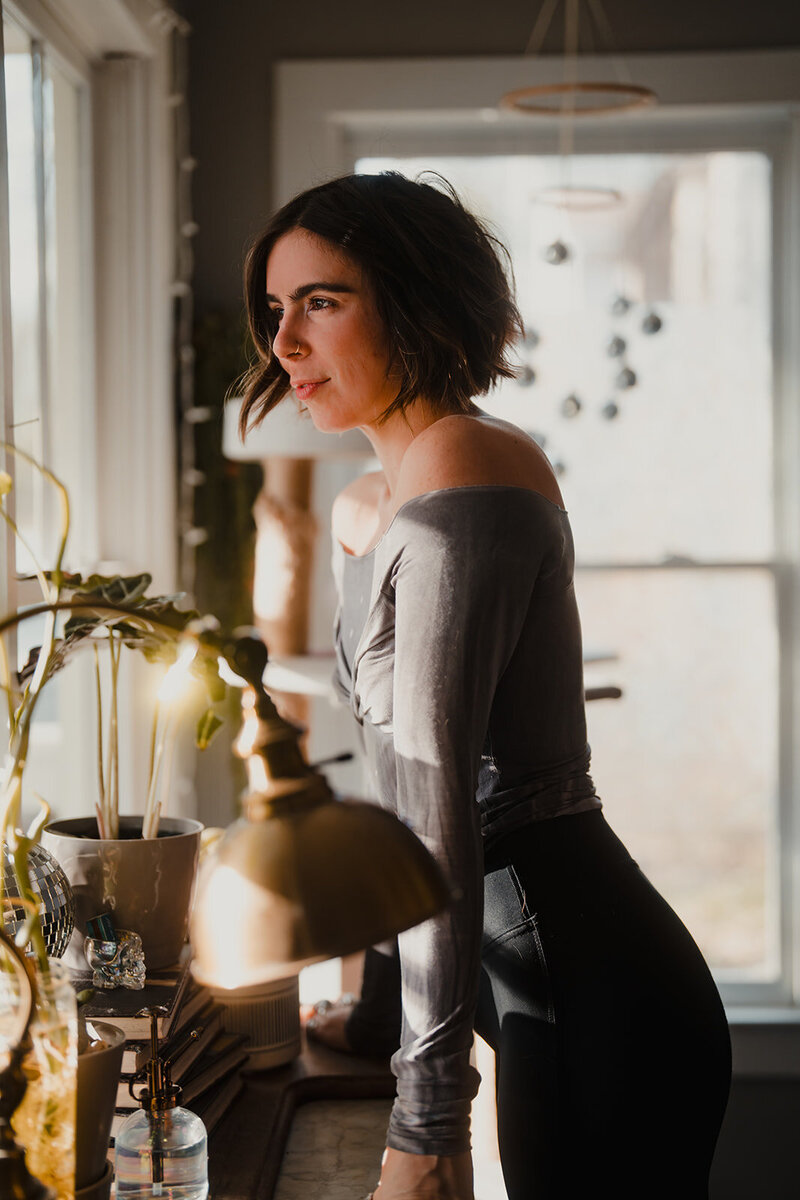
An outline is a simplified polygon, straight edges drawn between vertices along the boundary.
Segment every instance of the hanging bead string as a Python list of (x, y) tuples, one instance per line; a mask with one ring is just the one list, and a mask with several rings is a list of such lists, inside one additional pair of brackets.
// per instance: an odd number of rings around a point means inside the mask
[(178, 435), (179, 471), (177, 517), (179, 539), (179, 581), (189, 599), (193, 601), (196, 584), (196, 549), (208, 540), (208, 530), (195, 524), (195, 493), (207, 480), (196, 464), (196, 426), (213, 418), (212, 408), (198, 406), (195, 401), (195, 351), (193, 342), (194, 300), (193, 280), (194, 262), (193, 240), (200, 229), (193, 216), (192, 196), (193, 175), (198, 165), (191, 152), (188, 93), (190, 24), (170, 6), (160, 0), (149, 0), (154, 11), (150, 21), (160, 35), (170, 39), (171, 79), (167, 103), (173, 114), (175, 228), (174, 232), (175, 262), (171, 291), (174, 301), (174, 339), (179, 420)]

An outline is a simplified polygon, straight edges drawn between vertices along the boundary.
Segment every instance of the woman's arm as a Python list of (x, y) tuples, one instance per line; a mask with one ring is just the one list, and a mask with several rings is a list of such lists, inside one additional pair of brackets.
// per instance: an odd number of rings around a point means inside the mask
[[(392, 1061), (399, 1085), (387, 1142), (391, 1148), (418, 1154), (453, 1155), (468, 1149), (469, 1108), (479, 1080), (468, 1062), (480, 964), (483, 862), (475, 792), (494, 691), (515, 645), (526, 614), (536, 570), (535, 551), (519, 533), (514, 489), (456, 488), (419, 497), (400, 511), (380, 550), (387, 575), (373, 612), (377, 626), (394, 627), (394, 664), (391, 700), (379, 693), (386, 685), (386, 643), (367, 638), (362, 661), (357, 665), (359, 701), (366, 716), (365, 732), (373, 741), (390, 722), (394, 754), (388, 757), (380, 748), (374, 753), (381, 794), (395, 797), (398, 815), (414, 830), (442, 866), (455, 898), (446, 913), (400, 935), (404, 1018), (401, 1049)], [(381, 604), (394, 610), (381, 618)]]

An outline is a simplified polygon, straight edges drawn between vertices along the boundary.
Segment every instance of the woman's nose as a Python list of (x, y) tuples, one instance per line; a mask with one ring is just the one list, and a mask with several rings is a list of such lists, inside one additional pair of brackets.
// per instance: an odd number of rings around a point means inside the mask
[(273, 340), (273, 350), (278, 359), (285, 359), (297, 353), (300, 348), (300, 338), (297, 323), (284, 315)]

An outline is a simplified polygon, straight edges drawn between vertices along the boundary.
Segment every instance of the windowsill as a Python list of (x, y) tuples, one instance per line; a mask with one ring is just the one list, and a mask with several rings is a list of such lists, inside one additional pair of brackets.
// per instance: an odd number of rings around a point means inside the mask
[(733, 1074), (735, 1079), (765, 1079), (800, 1080), (800, 1008), (779, 1008), (732, 1006), (727, 1013), (731, 1034), (733, 1058)]
[(730, 1026), (744, 1026), (750, 1028), (757, 1026), (791, 1026), (800, 1025), (800, 1007), (779, 1007), (732, 1005), (725, 1010)]

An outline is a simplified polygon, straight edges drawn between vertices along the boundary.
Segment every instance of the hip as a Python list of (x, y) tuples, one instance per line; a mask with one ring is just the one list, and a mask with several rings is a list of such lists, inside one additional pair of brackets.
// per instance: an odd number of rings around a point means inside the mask
[(483, 962), (502, 972), (523, 956), (536, 967), (532, 977), (543, 991), (539, 1007), (553, 1014), (569, 1009), (577, 993), (619, 1017), (643, 1004), (651, 1011), (724, 1027), (725, 1017), (715, 983), (697, 945), (675, 912), (648, 880), (598, 810), (532, 824), (499, 844), (487, 865), (484, 892)]

